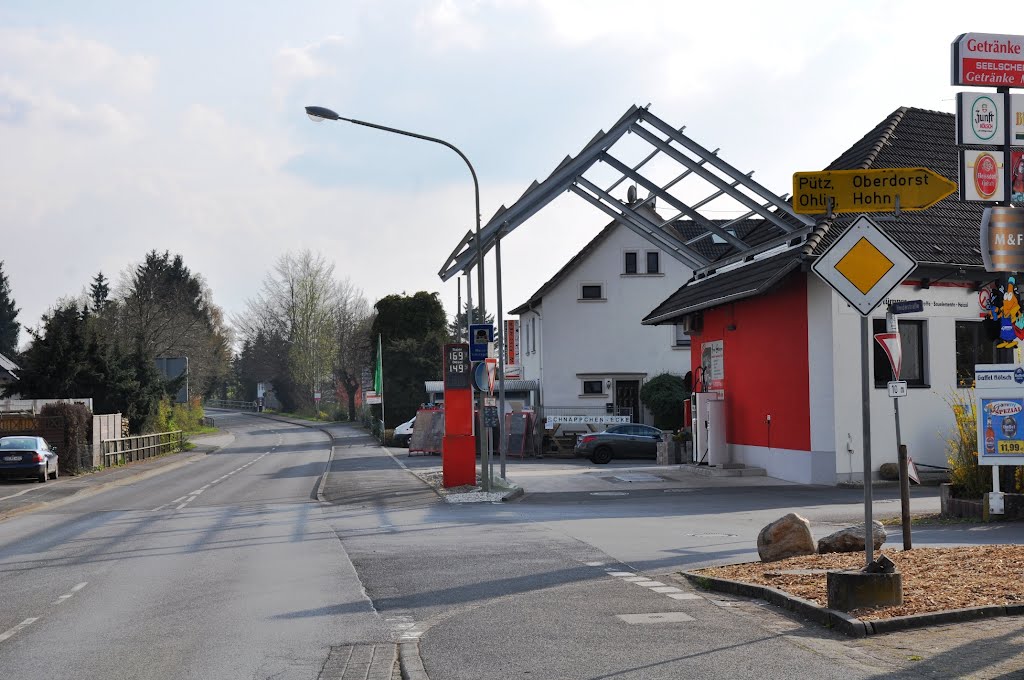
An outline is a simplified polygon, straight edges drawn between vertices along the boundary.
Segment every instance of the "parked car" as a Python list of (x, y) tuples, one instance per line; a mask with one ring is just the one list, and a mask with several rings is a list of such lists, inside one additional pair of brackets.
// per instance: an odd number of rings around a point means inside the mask
[(662, 439), (662, 431), (650, 426), (638, 424), (623, 424), (610, 427), (601, 432), (589, 433), (582, 436), (574, 448), (575, 456), (588, 458), (595, 464), (607, 464), (614, 458), (656, 458), (657, 444)]
[(9, 436), (0, 438), (0, 477), (8, 479), (21, 478), (35, 478), (42, 484), (48, 479), (58, 479), (58, 454), (42, 437), (30, 436)]
[(408, 446), (412, 435), (416, 418), (414, 417), (406, 422), (401, 424), (394, 429), (393, 439), (395, 446)]

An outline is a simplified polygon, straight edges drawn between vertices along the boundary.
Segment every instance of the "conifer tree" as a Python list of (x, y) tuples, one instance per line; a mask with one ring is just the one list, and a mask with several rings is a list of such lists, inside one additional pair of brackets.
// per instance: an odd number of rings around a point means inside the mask
[(18, 340), (20, 326), (16, 319), (20, 310), (16, 308), (12, 298), (8, 280), (3, 271), (3, 261), (0, 261), (0, 353), (12, 359), (17, 352)]
[(90, 288), (90, 295), (92, 306), (92, 310), (97, 313), (101, 313), (108, 303), (110, 290), (109, 284), (109, 280), (105, 278), (101, 270), (94, 278)]

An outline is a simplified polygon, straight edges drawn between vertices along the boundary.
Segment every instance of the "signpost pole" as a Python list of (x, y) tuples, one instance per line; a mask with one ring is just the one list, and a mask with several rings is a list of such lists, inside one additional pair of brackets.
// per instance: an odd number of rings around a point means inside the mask
[(499, 411), (499, 420), (498, 433), (500, 464), (500, 477), (504, 480), (506, 476), (507, 445), (508, 437), (505, 431), (505, 373), (506, 345), (509, 341), (505, 334), (506, 327), (503, 315), (501, 258), (500, 242), (502, 237), (498, 236), (495, 245), (497, 292), (498, 353), (499, 362), (498, 367)]
[(865, 544), (866, 567), (873, 563), (872, 500), (871, 457), (870, 416), (870, 375), (869, 354), (870, 336), (868, 315), (862, 314), (860, 323), (861, 337), (862, 405), (863, 467), (864, 480)]
[(902, 444), (901, 435), (899, 405), (899, 398), (894, 398), (895, 426), (900, 482), (903, 547), (905, 551), (912, 549), (910, 511), (908, 459), (906, 446)]

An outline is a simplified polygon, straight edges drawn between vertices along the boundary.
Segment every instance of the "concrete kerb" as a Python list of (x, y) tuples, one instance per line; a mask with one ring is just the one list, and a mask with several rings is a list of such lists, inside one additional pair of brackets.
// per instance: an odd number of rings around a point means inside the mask
[(771, 587), (723, 579), (685, 570), (682, 575), (696, 586), (705, 589), (746, 597), (761, 599), (850, 637), (861, 638), (871, 635), (931, 626), (971, 621), (1002, 616), (1015, 616), (1024, 614), (1024, 605), (991, 605), (895, 617), (870, 621), (864, 621), (843, 612), (827, 608)]
[(425, 671), (419, 651), (418, 643), (411, 642), (399, 643), (399, 661), (402, 680), (429, 680), (429, 677)]

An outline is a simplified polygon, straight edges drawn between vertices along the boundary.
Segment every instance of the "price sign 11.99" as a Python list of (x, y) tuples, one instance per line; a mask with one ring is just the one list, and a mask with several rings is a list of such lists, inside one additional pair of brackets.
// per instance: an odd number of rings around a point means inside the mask
[(468, 345), (464, 343), (446, 344), (444, 350), (444, 383), (445, 389), (470, 389), (472, 369)]

